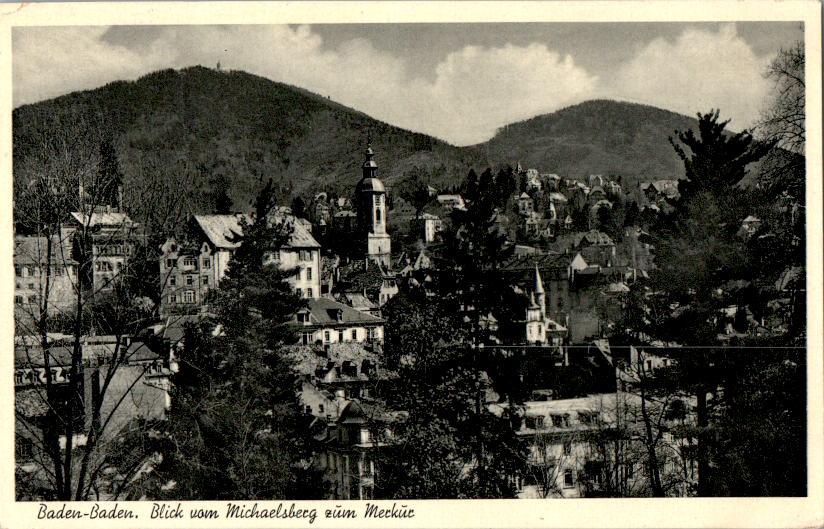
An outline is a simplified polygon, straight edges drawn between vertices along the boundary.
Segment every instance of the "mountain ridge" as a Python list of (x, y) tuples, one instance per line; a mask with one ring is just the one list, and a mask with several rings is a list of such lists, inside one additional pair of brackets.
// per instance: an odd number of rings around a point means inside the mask
[(351, 193), (359, 177), (366, 141), (370, 136), (381, 176), (390, 189), (415, 166), (431, 173), (434, 187), (444, 188), (458, 184), (470, 169), (520, 164), (575, 179), (591, 174), (621, 175), (627, 185), (664, 178), (679, 178), (684, 167), (667, 140), (678, 129), (696, 128), (696, 119), (647, 105), (599, 99), (586, 101), (501, 127), (489, 141), (461, 148), (433, 137), (396, 127), (308, 90), (239, 71), (221, 71), (198, 66), (176, 70), (161, 70), (132, 81), (116, 81), (95, 89), (74, 92), (52, 99), (21, 106), (13, 110), (13, 131), (15, 151), (15, 178), (34, 144), (44, 117), (72, 111), (86, 111), (103, 115), (112, 125), (111, 137), (127, 186), (151, 169), (164, 178), (180, 178), (179, 171), (186, 171), (189, 208), (194, 212), (208, 212), (213, 195), (224, 185), (238, 208), (248, 204), (263, 180), (271, 177), (286, 195), (306, 195), (323, 190), (343, 195)]

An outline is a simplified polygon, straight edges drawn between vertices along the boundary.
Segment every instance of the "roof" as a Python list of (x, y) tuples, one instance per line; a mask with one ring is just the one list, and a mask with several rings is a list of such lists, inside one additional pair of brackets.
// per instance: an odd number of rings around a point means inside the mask
[[(321, 325), (346, 324), (382, 324), (383, 320), (372, 315), (355, 309), (342, 303), (326, 298), (316, 298), (308, 301), (307, 306), (304, 310), (310, 312), (310, 324)], [(339, 310), (341, 315), (340, 321), (337, 316)]]
[(582, 233), (576, 234), (575, 239), (575, 244), (576, 248), (585, 242), (591, 245), (612, 245), (614, 244), (610, 237), (606, 234), (596, 230), (592, 230)]
[(356, 189), (356, 193), (372, 192), (375, 193), (383, 193), (387, 192), (384, 185), (379, 178), (368, 177), (360, 180), (357, 185)]
[(551, 192), (549, 196), (549, 197), (551, 201), (564, 202), (568, 202), (568, 200), (566, 196), (561, 193), (557, 192)]
[(566, 269), (575, 257), (573, 254), (546, 253), (540, 254), (535, 253), (533, 254), (516, 254), (499, 265), (498, 269), (504, 271), (520, 271), (527, 272), (531, 278), (535, 278), (534, 273), (536, 267), (544, 271), (552, 269)]
[[(22, 367), (40, 366), (44, 364), (43, 348), (38, 345), (20, 346), (15, 347), (15, 366)], [(157, 359), (161, 357), (144, 342), (140, 341), (131, 341), (122, 357), (128, 362), (136, 362)], [(49, 348), (50, 364), (58, 366), (66, 366), (71, 364), (74, 345), (71, 340), (63, 343), (54, 343)], [(116, 346), (115, 342), (101, 343), (89, 343), (85, 340), (89, 337), (83, 337), (82, 354), (84, 359), (93, 357), (98, 359), (102, 353), (113, 353)]]
[[(45, 262), (48, 239), (45, 237), (16, 236), (14, 240), (14, 262), (18, 264), (40, 264)], [(63, 246), (60, 245), (61, 241), (59, 237), (53, 235), (52, 240), (52, 250), (51, 261), (62, 264), (76, 264), (76, 262), (71, 256), (70, 240), (62, 240)]]
[[(247, 222), (251, 222), (251, 216), (243, 214), (232, 214), (228, 215), (195, 215), (194, 218), (205, 235), (214, 246), (219, 248), (234, 249), (240, 245), (240, 238), (242, 234), (241, 219), (245, 218)], [(306, 228), (291, 215), (276, 215), (272, 220), (276, 222), (284, 220), (293, 228), (287, 246), (299, 248), (319, 248), (320, 245)]]
[(85, 212), (72, 212), (71, 217), (79, 223), (90, 227), (101, 226), (107, 226), (130, 227), (136, 226), (136, 224), (127, 214), (118, 212), (94, 212), (90, 215)]

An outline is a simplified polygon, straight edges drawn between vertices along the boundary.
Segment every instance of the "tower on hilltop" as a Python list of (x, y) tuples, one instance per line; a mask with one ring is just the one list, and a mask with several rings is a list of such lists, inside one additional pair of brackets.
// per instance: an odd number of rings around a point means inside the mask
[(369, 145), (365, 154), (365, 160), (362, 166), (362, 179), (357, 183), (356, 194), (358, 217), (358, 226), (361, 236), (366, 236), (366, 258), (379, 263), (386, 268), (391, 267), (391, 240), (386, 231), (386, 190), (382, 182), (377, 177), (377, 164), (374, 160), (374, 151)]

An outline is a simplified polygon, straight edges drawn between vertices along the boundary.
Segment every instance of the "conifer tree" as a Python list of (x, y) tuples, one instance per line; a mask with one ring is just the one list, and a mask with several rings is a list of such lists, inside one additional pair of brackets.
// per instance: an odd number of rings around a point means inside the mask
[(213, 316), (188, 329), (179, 372), (173, 377), (172, 406), (167, 423), (167, 448), (154, 476), (164, 489), (155, 492), (162, 497), (201, 499), (240, 499), (319, 498), (325, 493), (322, 477), (310, 465), (313, 454), (311, 431), (308, 418), (300, 412), (296, 399), (297, 379), (281, 349), (294, 339), (290, 317), (303, 303), (286, 281), (295, 271), (281, 269), (273, 254), (287, 242), (291, 229), (289, 222), (273, 214), (274, 203), (271, 181), (260, 192), (250, 219), (242, 221), (243, 232), (224, 279), (208, 305)]

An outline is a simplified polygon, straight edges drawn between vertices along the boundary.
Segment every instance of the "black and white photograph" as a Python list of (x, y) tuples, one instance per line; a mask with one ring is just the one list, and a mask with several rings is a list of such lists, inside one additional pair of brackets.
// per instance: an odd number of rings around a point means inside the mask
[[(330, 523), (300, 502), (324, 501), (344, 518), (412, 519), (416, 500), (542, 500), (642, 498), (808, 498), (820, 475), (820, 446), (810, 445), (811, 413), (821, 414), (821, 285), (808, 284), (808, 270), (820, 279), (820, 199), (820, 93), (807, 92), (820, 81), (820, 43), (810, 51), (810, 25), (803, 19), (553, 21), (284, 23), (264, 16), (241, 23), (191, 23), (183, 15), (173, 24), (27, 23), (10, 27), (8, 234), (13, 236), (13, 397), (13, 496), (46, 523), (92, 508), (92, 518), (128, 518), (135, 501), (151, 505), (152, 523), (175, 518), (179, 502), (209, 502), (185, 516), (301, 525)], [(807, 125), (812, 129), (817, 160), (808, 160)], [(807, 96), (815, 107), (819, 121), (808, 120)], [(584, 511), (603, 502), (575, 503)]]

